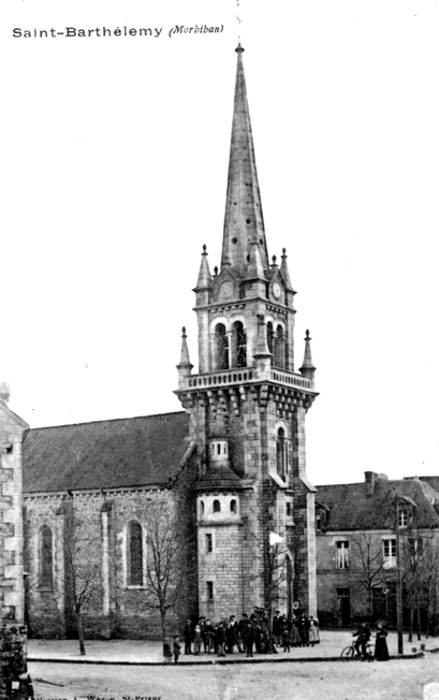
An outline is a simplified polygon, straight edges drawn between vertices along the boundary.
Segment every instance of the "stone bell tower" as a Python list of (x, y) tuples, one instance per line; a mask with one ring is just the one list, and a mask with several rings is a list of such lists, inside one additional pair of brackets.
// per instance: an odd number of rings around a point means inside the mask
[[(284, 247), (279, 264), (275, 255), (269, 261), (258, 180), (243, 65), (243, 47), (237, 45), (237, 68), (221, 263), (211, 274), (204, 245), (195, 291), (195, 307), (198, 323), (198, 374), (192, 374), (185, 328), (183, 332), (177, 395), (190, 417), (190, 436), (197, 447), (199, 478), (196, 484), (200, 613), (215, 619), (227, 614), (247, 612), (270, 601), (285, 612), (290, 611), (294, 600), (309, 614), (316, 614), (314, 499), (315, 489), (306, 478), (305, 416), (316, 396), (309, 333), (306, 339), (304, 360), (299, 372), (295, 372), (294, 330), (295, 314), (293, 289)], [(284, 572), (274, 590), (267, 569), (273, 534), (282, 545), (279, 555)]]

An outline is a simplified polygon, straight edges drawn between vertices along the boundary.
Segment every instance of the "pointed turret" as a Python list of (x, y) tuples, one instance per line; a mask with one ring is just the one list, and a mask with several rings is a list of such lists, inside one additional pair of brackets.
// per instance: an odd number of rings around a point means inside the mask
[(310, 343), (311, 339), (308, 328), (307, 328), (305, 339), (305, 347), (304, 358), (302, 366), (299, 370), (303, 376), (308, 377), (311, 382), (311, 387), (314, 388), (314, 377), (316, 369), (313, 364), (311, 351), (311, 347)]
[(193, 366), (190, 361), (189, 352), (187, 342), (186, 328), (184, 326), (182, 329), (182, 336), (180, 356), (180, 360), (177, 366), (178, 372), (179, 388), (185, 384), (186, 378), (190, 376)]
[(255, 242), (259, 242), (262, 268), (268, 270), (268, 258), (261, 201), (257, 174), (244, 71), (242, 56), (244, 50), (239, 43), (237, 50), (237, 67), (228, 179), (222, 250), (221, 267), (229, 265), (242, 275), (247, 265), (251, 244)]
[(203, 245), (203, 250), (202, 257), (196, 286), (195, 291), (207, 289), (211, 288), (212, 277), (210, 272), (209, 265), (207, 259), (207, 249), (206, 245)]
[(291, 292), (296, 293), (293, 288), (290, 277), (289, 272), (287, 260), (286, 249), (283, 247), (282, 251), (280, 271), (287, 290)]

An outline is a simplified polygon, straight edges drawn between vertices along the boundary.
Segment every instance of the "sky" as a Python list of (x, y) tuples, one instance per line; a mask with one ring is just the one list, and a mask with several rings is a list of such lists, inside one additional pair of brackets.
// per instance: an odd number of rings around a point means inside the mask
[[(240, 0), (239, 15), (236, 0), (3, 0), (0, 9), (3, 111), (1, 137), (1, 249), (0, 380), (11, 383), (10, 407), (33, 427), (146, 415), (181, 410), (176, 395), (181, 328), (186, 325), (192, 363), (197, 367), (197, 335), (193, 295), (203, 244), (207, 245), (211, 269), (220, 262), (238, 35), (245, 49), (244, 63), (269, 256), (278, 255), (286, 248), (297, 308), (295, 337), (297, 366), (302, 362), (305, 330), (310, 329), (318, 395), (307, 416), (307, 472), (313, 484), (363, 481), (365, 469), (385, 473), (390, 477), (439, 474), (438, 194), (439, 190), (439, 26), (437, 0), (279, 0), (274, 3)], [(24, 37), (24, 32), (67, 28), (121, 30), (122, 36)], [(169, 34), (174, 26), (223, 27), (221, 32)], [(124, 29), (151, 28), (153, 36), (124, 36)]]

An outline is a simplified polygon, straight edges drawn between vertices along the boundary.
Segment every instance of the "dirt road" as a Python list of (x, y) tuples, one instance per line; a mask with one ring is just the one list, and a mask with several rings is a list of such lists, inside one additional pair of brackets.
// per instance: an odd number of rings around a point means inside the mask
[(424, 698), (424, 686), (429, 683), (439, 682), (439, 654), (428, 654), (425, 658), (414, 660), (393, 660), (382, 663), (342, 662), (266, 663), (251, 665), (229, 665), (172, 667), (156, 666), (132, 667), (128, 666), (31, 663), (30, 669), (34, 682), (36, 700), (72, 700), (82, 698), (109, 700), (143, 700), (147, 698), (165, 700), (279, 700), (373, 700), (378, 699), (413, 700)]

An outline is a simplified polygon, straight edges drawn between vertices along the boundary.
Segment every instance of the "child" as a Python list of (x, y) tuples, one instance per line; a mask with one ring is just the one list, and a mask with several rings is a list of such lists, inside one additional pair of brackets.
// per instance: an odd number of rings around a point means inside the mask
[(282, 637), (283, 651), (286, 652), (290, 652), (290, 647), (291, 639), (290, 630), (286, 627), (285, 627), (282, 632)]
[(177, 663), (179, 658), (180, 652), (181, 647), (179, 643), (179, 639), (178, 635), (174, 636), (173, 650), (174, 658), (174, 662)]
[(194, 634), (194, 655), (200, 655), (201, 643), (201, 629), (200, 625), (197, 624), (195, 627)]

